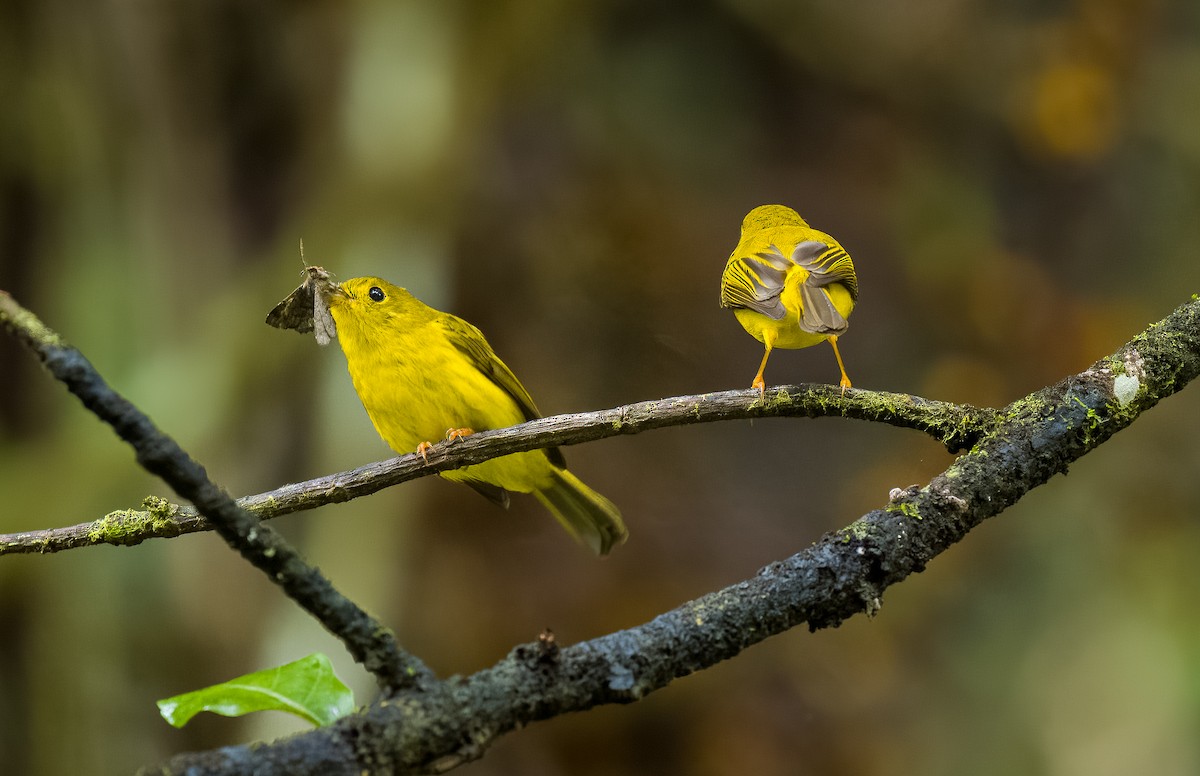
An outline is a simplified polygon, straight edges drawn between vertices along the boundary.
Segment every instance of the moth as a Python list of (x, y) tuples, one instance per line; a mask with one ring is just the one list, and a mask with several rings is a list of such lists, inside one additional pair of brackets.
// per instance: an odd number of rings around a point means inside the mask
[(268, 325), (282, 329), (291, 329), (303, 334), (313, 332), (318, 343), (323, 346), (337, 337), (336, 325), (325, 301), (326, 295), (336, 288), (327, 270), (317, 266), (305, 266), (303, 283), (269, 312), (265, 320)]

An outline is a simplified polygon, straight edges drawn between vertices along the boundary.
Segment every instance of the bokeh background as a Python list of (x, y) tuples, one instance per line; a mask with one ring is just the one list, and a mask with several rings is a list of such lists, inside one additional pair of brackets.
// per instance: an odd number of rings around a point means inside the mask
[[(354, 396), (339, 349), (263, 325), (264, 314), (299, 282), (299, 251), (343, 277), (377, 273), (478, 324), (548, 414), (748, 385), (762, 351), (717, 304), (719, 277), (745, 212), (761, 203), (789, 203), (854, 255), (863, 292), (842, 349), (856, 386), (997, 406), (1091, 364), (1200, 289), (1200, 6), (1188, 0), (1067, 0), (1047, 3), (718, 0), (695, 2), (200, 2), (148, 3), (9, 0), (0, 10), (0, 285), (59, 330), (235, 494), (253, 493), (390, 456)], [(881, 614), (813, 635), (799, 628), (635, 704), (560, 718), (507, 736), (461, 774), (1194, 774), (1200, 771), (1199, 389), (1193, 385), (885, 596)], [(640, 623), (681, 602), (746, 577), (885, 502), (890, 488), (925, 482), (952, 460), (937, 444), (910, 431), (830, 419), (688, 426), (567, 449), (573, 471), (622, 506), (633, 536), (604, 562), (573, 545), (531, 498), (502, 513), (464, 487), (432, 479), (275, 521), (347, 593), (394, 626), (402, 642), (444, 674), (478, 671), (549, 626), (567, 644)], [(367, 702), (372, 684), (329, 637), (211, 534), (0, 560), (0, 770), (14, 774), (120, 773), (178, 752), (279, 735), (301, 727), (278, 713), (233, 720), (204, 715), (180, 732), (158, 719), (154, 700), (323, 650)], [(0, 337), (0, 533), (79, 523), (165, 492), (123, 446), (7, 337)], [(824, 347), (773, 355), (769, 382), (836, 381), (833, 355)]]

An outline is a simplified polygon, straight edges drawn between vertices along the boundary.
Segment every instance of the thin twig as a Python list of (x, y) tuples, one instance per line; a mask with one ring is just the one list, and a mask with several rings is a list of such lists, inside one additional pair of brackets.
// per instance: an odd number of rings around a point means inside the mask
[[(368, 495), (403, 482), (507, 454), (551, 446), (563, 446), (679, 425), (755, 418), (836, 416), (873, 421), (925, 432), (955, 451), (967, 448), (995, 425), (996, 411), (901, 394), (851, 389), (844, 394), (829, 385), (808, 385), (771, 387), (762, 399), (754, 389), (719, 392), (640, 402), (604, 410), (546, 417), (504, 429), (482, 432), (448, 443), (434, 445), (426, 460), (411, 454), (241, 498), (237, 504), (264, 520)], [(213, 529), (194, 508), (152, 498), (143, 503), (145, 508), (118, 510), (93, 521), (65, 527), (0, 535), (0, 554), (47, 553), (101, 544), (132, 545), (151, 539)]]

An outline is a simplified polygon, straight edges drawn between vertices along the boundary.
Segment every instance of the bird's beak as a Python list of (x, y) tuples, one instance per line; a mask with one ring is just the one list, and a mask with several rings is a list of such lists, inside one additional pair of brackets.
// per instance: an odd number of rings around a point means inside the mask
[(343, 289), (341, 285), (327, 283), (321, 290), (322, 295), (327, 305), (331, 306), (342, 303), (343, 301), (351, 298), (350, 294)]

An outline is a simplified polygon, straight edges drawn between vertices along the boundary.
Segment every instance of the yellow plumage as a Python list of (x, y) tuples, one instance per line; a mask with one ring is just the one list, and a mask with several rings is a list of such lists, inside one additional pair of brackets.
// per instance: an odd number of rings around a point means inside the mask
[[(398, 454), (424, 450), (432, 440), (509, 426), (541, 416), (529, 395), (510, 369), (494, 353), (481, 332), (466, 321), (427, 306), (405, 290), (376, 277), (348, 279), (326, 297), (355, 388), (378, 433)], [(572, 535), (602, 555), (628, 536), (619, 511), (610, 501), (588, 487), (566, 469), (564, 458), (556, 447), (505, 456), (464, 468), (442, 472), (440, 476), (467, 484), (497, 504), (508, 506), (508, 491), (533, 493)]]
[(838, 339), (848, 328), (848, 318), (858, 298), (858, 283), (851, 258), (835, 239), (810, 227), (793, 209), (780, 205), (764, 205), (753, 209), (742, 222), (740, 241), (726, 264), (721, 283), (721, 306), (732, 308), (738, 320), (748, 333), (764, 344), (765, 352), (752, 386), (763, 392), (765, 388), (764, 369), (774, 347), (793, 349), (808, 347), (827, 340), (832, 345), (841, 375), (840, 385), (843, 391), (851, 386), (837, 346)]

